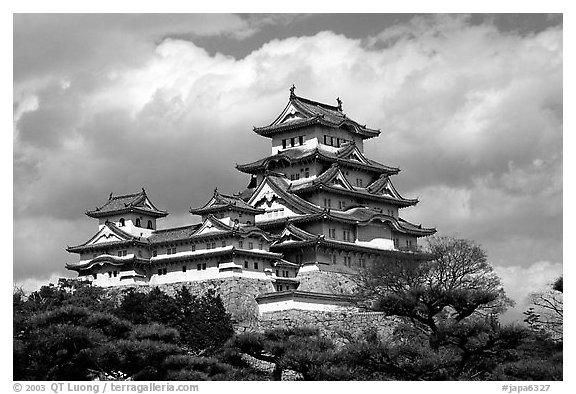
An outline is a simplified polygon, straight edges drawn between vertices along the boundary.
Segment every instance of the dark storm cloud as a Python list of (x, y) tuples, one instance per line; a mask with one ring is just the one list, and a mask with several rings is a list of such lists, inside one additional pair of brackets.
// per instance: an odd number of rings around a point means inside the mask
[[(395, 23), (383, 17), (381, 29), (372, 27), (372, 38), (324, 31), (307, 37), (295, 32), (285, 38), (269, 39), (259, 46), (259, 32), (273, 31), (274, 21), (243, 16), (31, 16), (15, 17), (14, 260), (16, 278), (49, 276), (53, 272), (64, 273), (63, 264), (72, 257), (63, 252), (64, 245), (84, 242), (95, 230), (95, 223), (82, 213), (103, 203), (109, 193), (130, 193), (144, 187), (158, 206), (171, 212), (166, 225), (183, 224), (194, 220), (186, 213), (190, 206), (201, 206), (217, 187), (226, 193), (243, 189), (249, 177), (234, 170), (234, 164), (249, 162), (269, 154), (269, 141), (252, 133), (252, 125), (267, 125), (281, 111), (288, 98), (288, 88), (295, 82), (298, 94), (330, 103), (341, 96), (348, 116), (382, 130), (382, 136), (366, 143), (367, 155), (383, 163), (401, 167), (403, 171), (393, 180), (403, 195), (421, 198), (419, 206), (402, 211), (409, 220), (438, 228), (441, 233), (458, 233), (484, 244), (494, 262), (504, 266), (525, 266), (547, 260), (554, 264), (561, 260), (562, 238), (562, 27), (548, 25), (531, 32), (498, 28), (498, 22), (455, 16), (409, 17)], [(225, 51), (206, 50), (194, 36), (218, 35), (245, 48), (253, 47), (244, 57), (227, 56)], [(291, 15), (284, 27), (301, 25), (302, 20)], [(342, 24), (335, 32), (353, 29)]]

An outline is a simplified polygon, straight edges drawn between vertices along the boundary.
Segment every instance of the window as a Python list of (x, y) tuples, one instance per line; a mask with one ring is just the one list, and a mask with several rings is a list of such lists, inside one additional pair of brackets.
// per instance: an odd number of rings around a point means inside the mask
[(344, 265), (350, 267), (351, 265), (351, 257), (349, 256), (344, 256)]
[(332, 264), (337, 264), (337, 258), (336, 254), (332, 254), (331, 256), (331, 260)]
[(291, 147), (294, 147), (295, 145), (295, 138), (293, 137), (291, 138), (290, 139)]
[(279, 270), (276, 270), (276, 276), (279, 277)]
[(202, 265), (201, 264), (197, 264), (197, 269), (199, 272), (202, 268)]
[(289, 272), (285, 270), (283, 272), (283, 277), (289, 277)]
[(310, 168), (305, 168), (305, 172), (304, 176), (307, 178), (310, 176), (309, 169)]
[(258, 245), (259, 250), (262, 250), (263, 249), (263, 245), (264, 244), (260, 243)]
[(96, 281), (97, 277), (97, 273), (93, 273), (92, 275), (94, 280), (95, 279)]
[(299, 145), (303, 145), (304, 141), (304, 137), (302, 136), (300, 136), (298, 137), (299, 141)]
[(324, 144), (327, 145), (328, 145), (327, 138), (329, 137), (325, 135), (323, 136), (324, 140)]
[(363, 185), (363, 180), (359, 178), (357, 178), (356, 181), (356, 186), (362, 187)]
[(118, 251), (118, 257), (123, 257), (127, 256), (127, 250), (122, 250)]
[(147, 229), (153, 229), (153, 224), (151, 220), (148, 220), (147, 225)]
[(117, 253), (118, 257), (122, 257), (122, 251), (118, 251)]
[(118, 271), (113, 271), (113, 277), (117, 277), (118, 275)]
[(174, 254), (176, 253), (176, 249), (174, 246), (173, 248), (168, 248), (167, 250), (167, 254), (169, 255)]
[(141, 227), (141, 222), (140, 218), (136, 218), (135, 225), (137, 227)]
[(393, 240), (394, 246), (395, 247), (397, 248), (399, 245), (399, 240), (398, 238), (394, 238)]
[(206, 249), (212, 249), (216, 247), (216, 245), (215, 247), (216, 243), (215, 241), (213, 242), (208, 242), (206, 245)]
[(186, 272), (187, 270), (187, 266), (182, 266), (182, 272)]
[(344, 201), (339, 201), (339, 209), (341, 210), (345, 208), (346, 206), (346, 202)]
[(243, 241), (241, 240), (239, 240), (238, 245), (239, 243), (239, 248), (243, 248)]
[(253, 266), (255, 270), (259, 269), (259, 267), (258, 262), (254, 262)]
[(253, 242), (249, 242), (248, 244), (248, 248), (251, 249), (253, 249)]
[(324, 198), (324, 206), (329, 208), (330, 206), (331, 208), (331, 199), (327, 198)]
[(282, 285), (278, 285), (278, 291), (282, 291), (283, 290), (283, 286)]
[(295, 178), (294, 174), (291, 174), (290, 177), (291, 181), (294, 181), (295, 179)]
[(152, 256), (155, 257), (157, 257), (157, 250), (153, 250), (152, 252)]
[(360, 258), (359, 260), (359, 264), (362, 268), (366, 268), (366, 263), (364, 258)]
[(202, 266), (202, 270), (206, 270), (206, 266), (207, 267), (206, 263), (203, 263)]
[(107, 272), (107, 273), (110, 279), (111, 276), (112, 278), (112, 272), (111, 271)]
[(165, 275), (167, 274), (167, 270), (166, 268), (162, 268), (157, 270), (159, 276), (160, 275)]
[(191, 246), (191, 251), (195, 251), (196, 250), (196, 246), (197, 245), (193, 244)]
[(336, 229), (332, 228), (330, 228), (329, 231), (329, 237), (335, 239), (336, 237)]
[(125, 220), (124, 218), (120, 218), (119, 221), (119, 227), (124, 227), (125, 225)]
[(282, 142), (282, 148), (285, 149), (286, 149), (286, 147), (287, 143), (286, 145), (287, 140), (285, 139), (283, 139)]
[(343, 240), (346, 241), (350, 241), (350, 231), (348, 230), (343, 230)]
[(222, 247), (226, 247), (226, 241), (222, 241), (221, 245)]
[(248, 269), (248, 265), (249, 265), (248, 261), (244, 261), (244, 268), (247, 269)]

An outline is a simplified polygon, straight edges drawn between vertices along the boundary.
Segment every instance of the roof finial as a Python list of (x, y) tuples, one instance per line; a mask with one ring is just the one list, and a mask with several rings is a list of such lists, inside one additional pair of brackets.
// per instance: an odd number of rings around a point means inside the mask
[(214, 190), (214, 195), (218, 195), (219, 194), (217, 186)]
[(295, 96), (295, 92), (294, 94), (295, 88), (296, 88), (294, 84), (293, 84), (291, 88), (290, 89), (290, 96), (291, 98)]
[(338, 96), (337, 98), (338, 108), (341, 112), (342, 110), (342, 101)]
[(112, 191), (109, 196), (109, 200), (111, 200), (113, 195)]

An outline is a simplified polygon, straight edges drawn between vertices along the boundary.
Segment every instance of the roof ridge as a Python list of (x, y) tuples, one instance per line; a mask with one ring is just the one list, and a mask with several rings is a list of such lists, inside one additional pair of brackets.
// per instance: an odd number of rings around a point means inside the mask
[(199, 226), (203, 224), (201, 223), (195, 223), (197, 224), (193, 224), (176, 227), (173, 227), (165, 229), (154, 230), (153, 234), (156, 234), (162, 232), (167, 232), (175, 230), (179, 230), (196, 226)]

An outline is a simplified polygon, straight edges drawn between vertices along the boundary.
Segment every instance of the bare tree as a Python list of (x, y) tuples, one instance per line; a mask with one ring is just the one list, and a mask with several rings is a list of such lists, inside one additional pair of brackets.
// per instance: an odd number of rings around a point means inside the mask
[(525, 323), (526, 321), (532, 329), (548, 334), (555, 340), (563, 340), (563, 275), (553, 282), (550, 290), (542, 292), (536, 292), (529, 295), (533, 306), (523, 313), (526, 315)]

